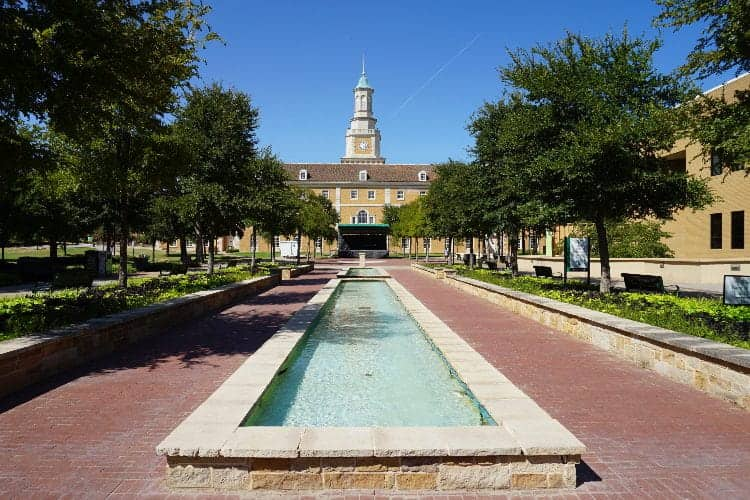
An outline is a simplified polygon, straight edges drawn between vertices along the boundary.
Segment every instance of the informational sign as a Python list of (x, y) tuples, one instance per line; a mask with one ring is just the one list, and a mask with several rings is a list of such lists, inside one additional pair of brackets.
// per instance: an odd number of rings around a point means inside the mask
[(286, 241), (282, 240), (283, 241), (279, 241), (279, 245), (282, 258), (296, 258), (298, 251), (298, 246), (297, 241), (293, 240)]
[(565, 239), (566, 244), (565, 253), (566, 263), (565, 261), (566, 270), (571, 272), (588, 271), (590, 266), (589, 255), (589, 238), (575, 238), (569, 237)]
[(724, 280), (723, 303), (729, 305), (750, 305), (750, 276), (730, 275), (725, 275)]

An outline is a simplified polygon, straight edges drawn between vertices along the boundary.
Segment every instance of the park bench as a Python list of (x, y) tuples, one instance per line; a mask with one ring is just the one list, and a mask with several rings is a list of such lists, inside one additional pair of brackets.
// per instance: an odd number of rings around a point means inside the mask
[[(664, 293), (672, 290), (667, 290), (664, 284), (661, 276), (655, 275), (636, 274), (630, 273), (621, 273), (622, 278), (624, 279), (626, 290), (629, 291), (635, 290), (645, 292), (649, 292)], [(673, 284), (674, 291), (679, 292), (679, 286)]]
[(553, 277), (552, 268), (549, 266), (539, 266), (535, 265), (533, 267), (535, 271), (535, 276), (538, 277), (546, 277), (551, 278)]

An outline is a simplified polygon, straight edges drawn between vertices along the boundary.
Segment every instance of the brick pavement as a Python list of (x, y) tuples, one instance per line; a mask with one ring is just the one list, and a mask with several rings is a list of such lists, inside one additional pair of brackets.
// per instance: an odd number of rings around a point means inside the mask
[(168, 330), (120, 353), (105, 358), (0, 402), (0, 498), (95, 498), (170, 493), (162, 487), (166, 460), (155, 455), (155, 447), (175, 426), (207, 397), (334, 274), (324, 271), (306, 275), (212, 315)]
[(589, 450), (579, 471), (585, 481), (574, 491), (579, 498), (619, 496), (638, 498), (750, 498), (750, 414), (730, 404), (630, 364), (596, 348), (437, 281), (408, 269), (389, 269), (393, 276), (497, 368), (586, 444)]
[[(405, 268), (395, 268), (399, 261), (388, 262), (389, 272), (535, 400), (590, 447), (579, 474), (585, 481), (574, 491), (551, 495), (557, 498), (747, 498), (750, 491), (750, 416), (728, 404), (630, 365), (599, 350)], [(141, 344), (0, 403), (0, 498), (162, 497), (171, 494), (163, 486), (165, 460), (154, 453), (154, 446), (224, 380), (333, 274), (318, 270), (209, 317), (172, 330)], [(341, 496), (335, 492), (323, 492), (327, 498), (374, 498), (372, 493)], [(461, 498), (461, 495), (429, 494), (435, 498)]]

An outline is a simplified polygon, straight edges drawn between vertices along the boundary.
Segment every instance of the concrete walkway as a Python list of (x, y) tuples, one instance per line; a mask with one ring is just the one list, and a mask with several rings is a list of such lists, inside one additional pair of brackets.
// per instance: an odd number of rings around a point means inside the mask
[(730, 404), (630, 364), (603, 351), (444, 284), (432, 278), (407, 269), (390, 269), (391, 274), (514, 383), (582, 440), (590, 450), (578, 472), (582, 482), (574, 493), (580, 498), (593, 498), (587, 495), (638, 498), (750, 498), (750, 414)]

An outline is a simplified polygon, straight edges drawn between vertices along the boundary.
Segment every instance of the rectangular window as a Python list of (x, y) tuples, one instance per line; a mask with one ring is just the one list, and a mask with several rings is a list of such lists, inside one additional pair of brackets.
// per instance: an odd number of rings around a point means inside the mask
[(350, 199), (353, 200), (357, 200), (358, 198), (358, 191), (356, 190), (351, 190), (350, 193)]
[(375, 200), (375, 191), (368, 191), (368, 200)]
[(405, 198), (405, 194), (403, 190), (398, 190), (396, 195), (396, 199), (399, 200), (404, 200)]
[(369, 222), (370, 224), (374, 224), (375, 222), (375, 217), (373, 216), (369, 216)]
[(322, 190), (321, 193), (322, 197), (326, 198), (327, 200), (329, 197), (329, 190)]
[(720, 213), (710, 214), (710, 249), (722, 249), (722, 214)]
[(744, 211), (733, 211), (731, 214), (731, 249), (744, 249)]
[(351, 223), (354, 224), (358, 221), (357, 220), (356, 216), (352, 216), (351, 219)]
[(723, 168), (721, 156), (718, 152), (712, 150), (711, 157), (711, 176), (721, 175)]
[(419, 194), (420, 197), (426, 196), (427, 194), (427, 192), (425, 191), (420, 191)]

